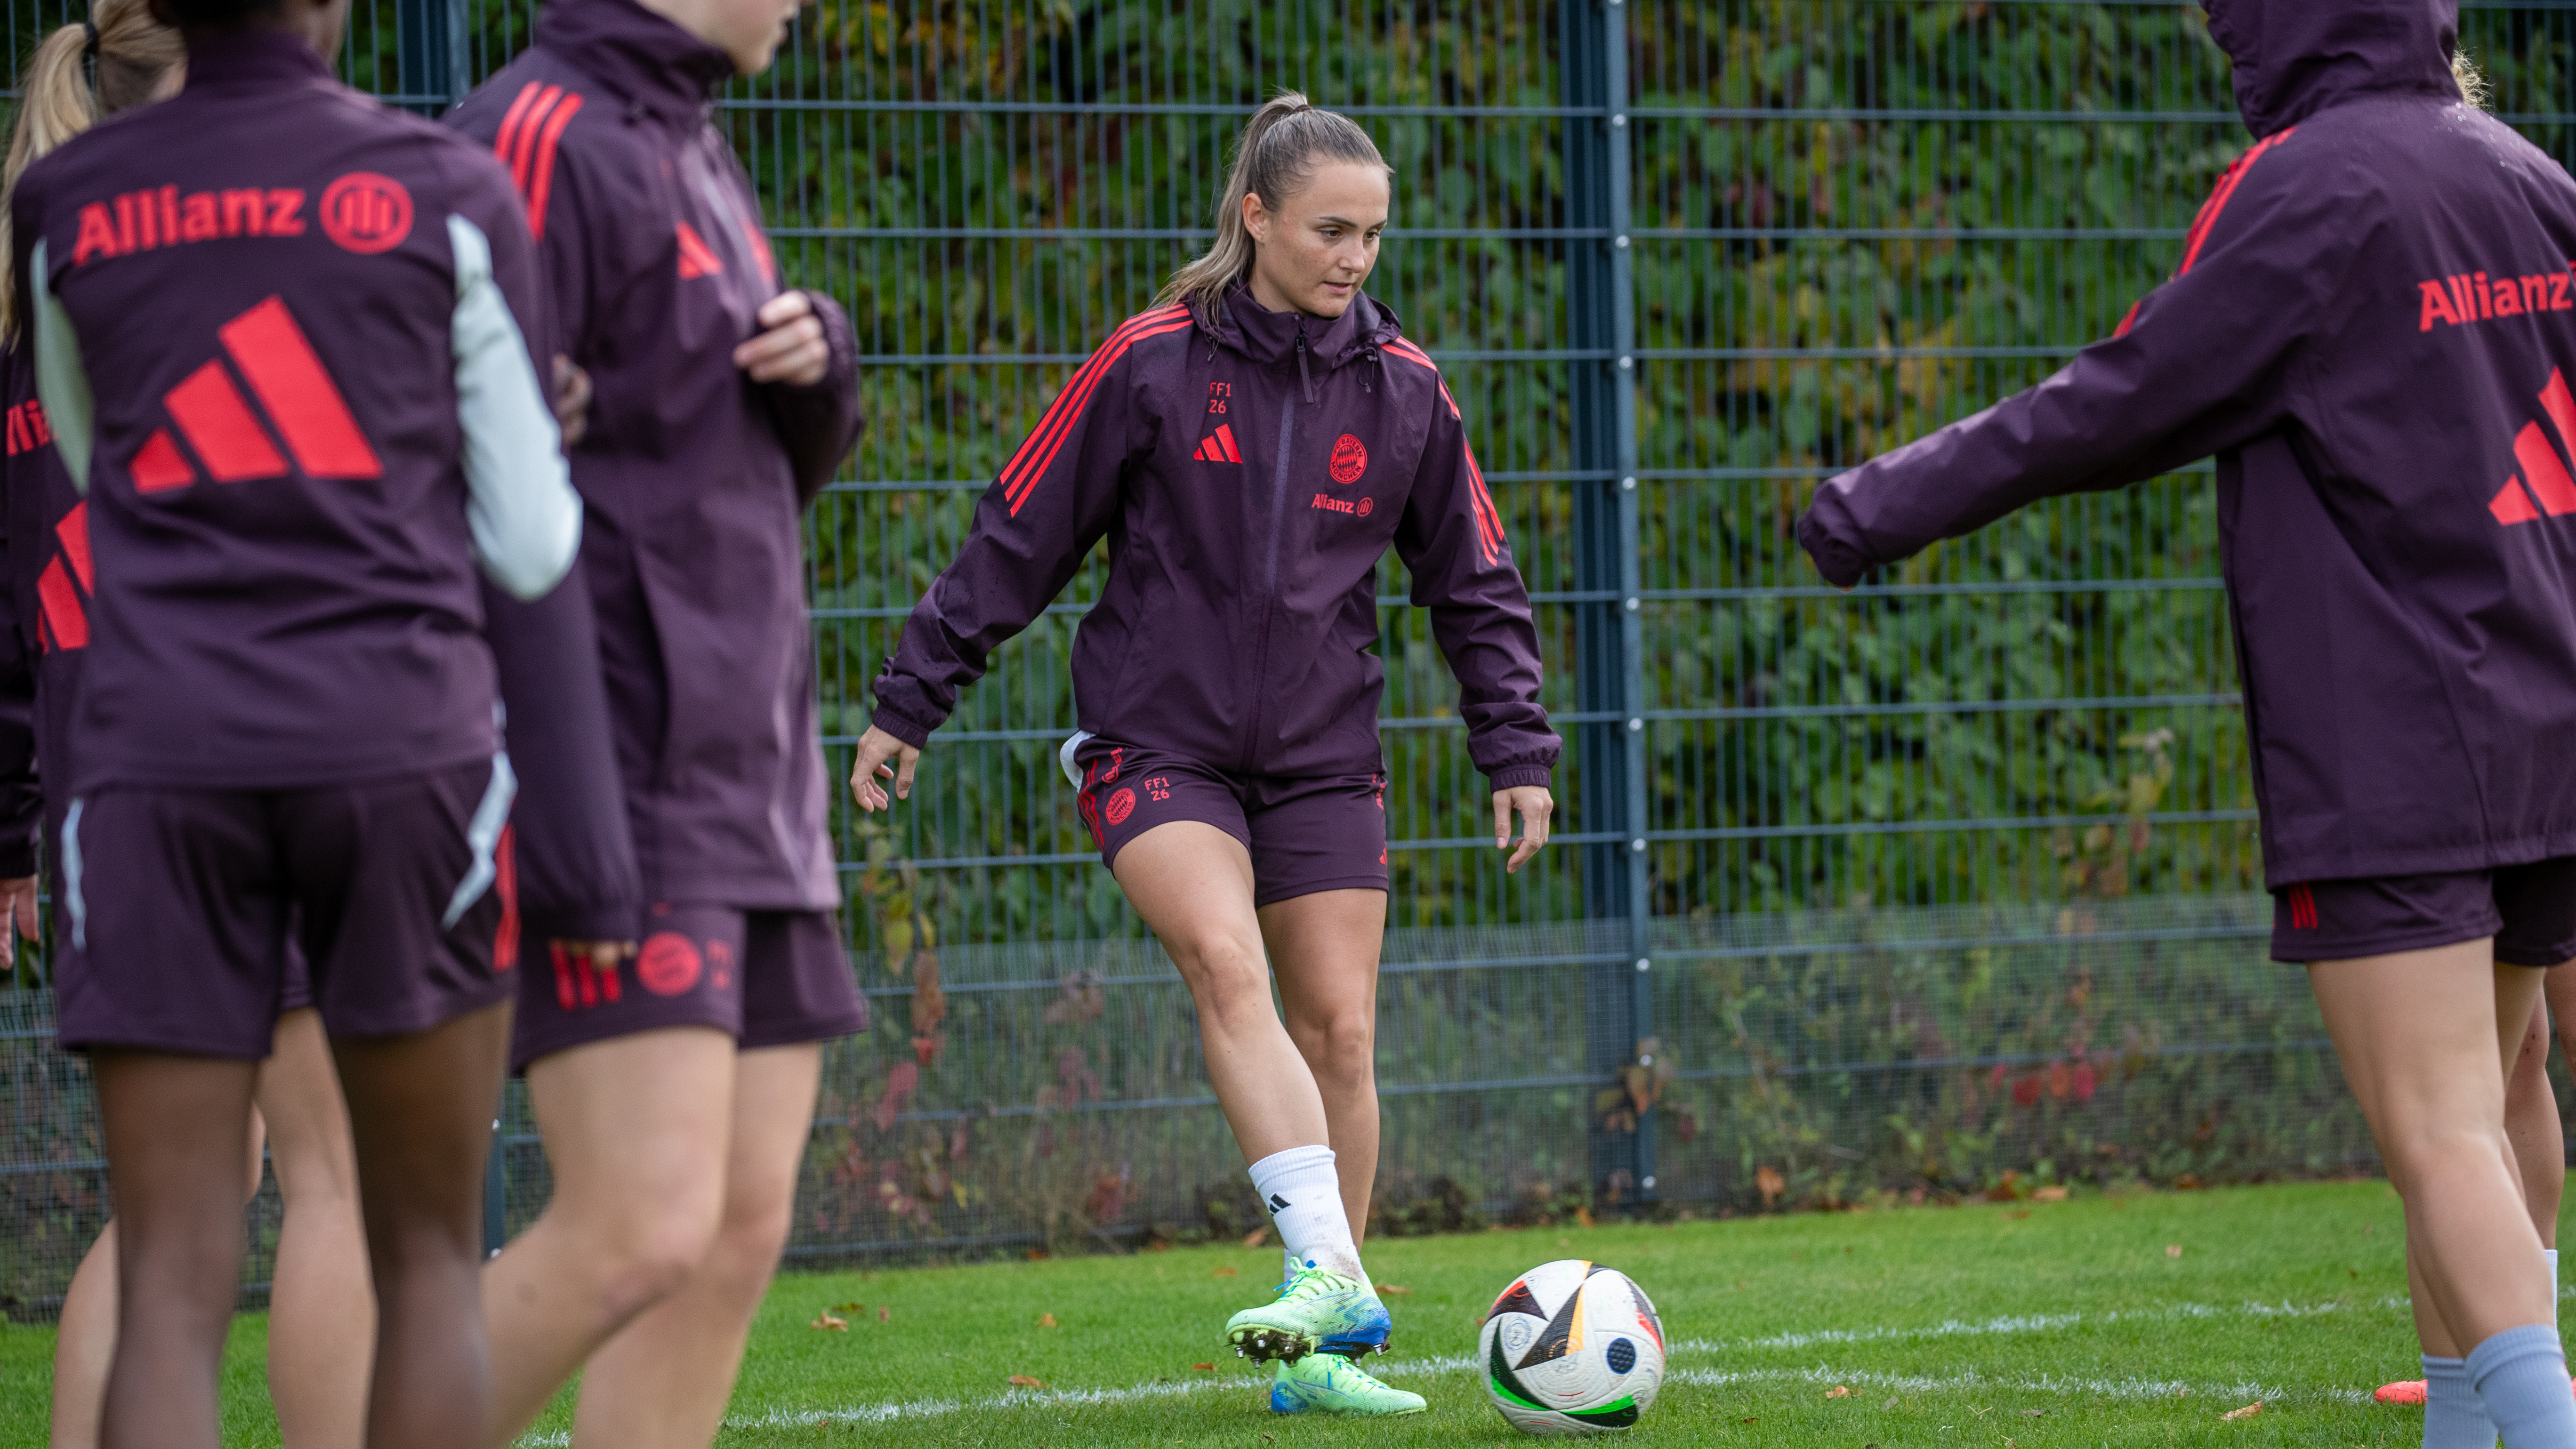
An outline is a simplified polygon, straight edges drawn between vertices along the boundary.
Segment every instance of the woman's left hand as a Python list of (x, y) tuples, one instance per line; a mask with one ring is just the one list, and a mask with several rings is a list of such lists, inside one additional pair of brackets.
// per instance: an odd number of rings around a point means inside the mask
[[(1547, 843), (1554, 804), (1551, 792), (1543, 786), (1517, 786), (1493, 792), (1497, 849), (1511, 848), (1512, 852), (1506, 864), (1506, 873), (1514, 873)], [(1523, 836), (1516, 848), (1511, 846), (1511, 818), (1516, 811), (1523, 821)]]

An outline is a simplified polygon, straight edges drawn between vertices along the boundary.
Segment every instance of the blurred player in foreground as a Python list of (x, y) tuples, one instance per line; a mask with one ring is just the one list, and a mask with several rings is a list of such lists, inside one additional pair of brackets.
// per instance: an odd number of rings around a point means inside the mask
[(2257, 143), (2227, 171), (2190, 230), (2176, 276), (2142, 300), (2116, 332), (2040, 385), (1822, 485), (1798, 533), (1823, 575), (1842, 586), (2047, 496), (2125, 486), (2216, 453), (2220, 528), (2276, 919), (2273, 957), (2305, 965), (2345, 1071), (2406, 1208), (2412, 1297), (2430, 1390), (2427, 1445), (2572, 1449), (2576, 1421), (2541, 1243), (2525, 1210), (2504, 1120), (2505, 1080), (2542, 989), (2543, 970), (2576, 958), (2576, 725), (2575, 399), (2565, 374), (2576, 365), (2576, 180), (2513, 131), (2462, 101), (2451, 70), (2457, 22), (2453, 0), (2210, 0), (2210, 34), (2230, 53), (2239, 108)]
[[(1110, 575), (1072, 650), (1080, 731), (1062, 751), (1084, 820), (1125, 894), (1178, 965), (1195, 999), (1209, 1076), (1292, 1263), (1276, 1302), (1235, 1315), (1226, 1333), (1241, 1352), (1276, 1361), (1272, 1405), (1283, 1412), (1411, 1414), (1424, 1402), (1365, 1373), (1356, 1356), (1386, 1346), (1392, 1325), (1358, 1255), (1380, 1140), (1373, 1068), (1376, 982), (1388, 887), (1375, 571), (1392, 544), (1460, 684), (1467, 753), (1490, 781), (1495, 841), (1516, 871), (1547, 841), (1557, 741), (1538, 702), (1541, 666), (1526, 593), (1457, 409), (1434, 364), (1363, 289), (1392, 201), (1390, 168), (1356, 124), (1287, 93), (1264, 105), (1243, 132), (1210, 252), (1175, 274), (1155, 306), (1118, 329), (1073, 376), (978, 506), (970, 537), (911, 614), (857, 751), (851, 786), (863, 810), (909, 796), (920, 751), (997, 649), (1049, 605), (1105, 535)], [(1270, 999), (1274, 964), (1287, 1023)]]
[[(255, 1195), (262, 1175), (262, 1139), (273, 1154), (283, 1207), (270, 1299), (269, 1382), (285, 1449), (328, 1449), (361, 1443), (374, 1316), (346, 1112), (301, 954), (292, 948), (270, 1055), (258, 1070), (245, 1191)], [(51, 441), (12, 295), (0, 278), (0, 328), (12, 341), (4, 362), (10, 434), (5, 464), (9, 589), (1, 598), (21, 668), (6, 671), (0, 757), (20, 769), (8, 802), (41, 816), (41, 839), (58, 913), (53, 962), (58, 987), (78, 963), (69, 920), (61, 919), (60, 832), (73, 774), (70, 727), (88, 642), (89, 559), (86, 510)], [(176, 92), (185, 74), (180, 36), (153, 19), (146, 0), (101, 0), (90, 23), (61, 26), (37, 45), (24, 75), (3, 193), (26, 166), (108, 116)], [(117, 1330), (116, 1228), (112, 1220), (85, 1255), (65, 1295), (56, 1346), (50, 1442), (54, 1449), (93, 1447)], [(36, 821), (7, 820), (0, 884), (27, 938), (34, 939)]]
[(537, 16), (533, 45), (448, 118), (510, 169), (539, 242), (552, 343), (589, 377), (592, 404), (570, 466), (591, 520), (578, 574), (597, 611), (599, 652), (613, 706), (625, 818), (643, 875), (643, 908), (595, 930), (643, 940), (632, 963), (535, 962), (522, 983), (512, 1061), (524, 1070), (555, 1183), (546, 1211), (486, 1272), (486, 1305), (496, 1360), (495, 1446), (513, 1440), (576, 1369), (583, 1373), (573, 1441), (622, 1449), (697, 1449), (718, 1432), (753, 1319), (784, 1249), (827, 1041), (867, 1023), (836, 923), (843, 894), (824, 820), (830, 789), (820, 751), (799, 519), (857, 439), (856, 346), (844, 313), (821, 294), (782, 287), (750, 181), (709, 114), (718, 87), (768, 68), (798, 6), (789, 0), (551, 0)]
[[(498, 698), (526, 649), (485, 605), (476, 567), (518, 600), (549, 599), (572, 563), (581, 527), (544, 390), (517, 319), (534, 313), (536, 281), (523, 217), (501, 169), (436, 128), (389, 111), (331, 78), (346, 0), (155, 0), (187, 44), (187, 86), (174, 98), (115, 117), (23, 171), (12, 199), (14, 291), (50, 436), (87, 507), (70, 566), (92, 583), (60, 873), (74, 968), (62, 980), (60, 1038), (92, 1057), (117, 1205), (117, 1328), (99, 1439), (113, 1448), (215, 1445), (217, 1368), (239, 1284), (241, 1179), (260, 1060), (270, 1056), (294, 933), (346, 1092), (377, 1309), (365, 1439), (375, 1447), (471, 1443), (488, 1421), (488, 1375), (478, 1300), (480, 1182), (505, 1044), (510, 879), (502, 834), (516, 787), (498, 735)], [(545, 688), (509, 691), (521, 725), (543, 735), (553, 698), (579, 692), (581, 678), (544, 659)], [(541, 770), (528, 797), (543, 807), (558, 783)], [(540, 655), (550, 612), (527, 605)], [(46, 629), (71, 627), (59, 590)]]

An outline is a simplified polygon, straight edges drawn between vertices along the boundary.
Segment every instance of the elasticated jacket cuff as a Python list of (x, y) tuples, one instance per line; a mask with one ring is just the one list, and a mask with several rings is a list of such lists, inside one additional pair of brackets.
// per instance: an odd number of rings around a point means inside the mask
[(915, 749), (927, 748), (930, 730), (881, 706), (871, 716), (872, 725)]
[(1799, 520), (1796, 531), (1799, 543), (1812, 559), (1821, 575), (1836, 587), (1854, 587), (1873, 564), (1870, 559), (1835, 535), (1822, 521), (1816, 508), (1811, 507)]
[(1551, 785), (1552, 767), (1544, 764), (1518, 764), (1503, 767), (1489, 774), (1489, 782), (1492, 790), (1497, 791), (1528, 786), (1545, 787)]

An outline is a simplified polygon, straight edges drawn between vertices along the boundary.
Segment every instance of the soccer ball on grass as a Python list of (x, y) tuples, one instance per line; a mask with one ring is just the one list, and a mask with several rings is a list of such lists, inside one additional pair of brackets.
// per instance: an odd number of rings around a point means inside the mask
[(1665, 1350), (1660, 1320), (1646, 1294), (1624, 1274), (1585, 1260), (1557, 1260), (1529, 1270), (1498, 1296), (1483, 1324), (1478, 1352), (1486, 1391), (1502, 1415), (1518, 1429), (1539, 1434), (1609, 1433), (1631, 1427), (1655, 1398), (1664, 1374)]

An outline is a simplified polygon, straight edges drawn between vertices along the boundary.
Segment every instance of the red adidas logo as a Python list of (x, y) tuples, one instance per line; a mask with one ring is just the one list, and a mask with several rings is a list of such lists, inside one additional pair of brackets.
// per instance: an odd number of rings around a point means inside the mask
[[(2537, 422), (2529, 422), (2518, 432), (2513, 445), (2520, 475), (2510, 473), (2488, 507), (2499, 523), (2509, 526), (2536, 521), (2543, 515), (2558, 516), (2576, 512), (2576, 482)], [(2576, 396), (2572, 396), (2561, 372), (2554, 368), (2538, 399), (2542, 409), (2555, 428), (2562, 445), (2576, 446)], [(2537, 497), (2541, 510), (2533, 509), (2532, 495)]]
[(1204, 438), (1192, 456), (1198, 461), (1239, 464), (1243, 461), (1236, 446), (1229, 424), (1221, 424), (1214, 432)]
[(324, 366), (279, 296), (272, 296), (217, 329), (232, 369), (220, 358), (208, 361), (163, 395), (174, 429), (154, 429), (128, 467), (138, 492), (154, 494), (192, 486), (203, 475), (224, 483), (286, 477), (288, 464), (233, 377), (236, 369), (299, 467), (309, 478), (380, 479), (383, 468)]
[(704, 240), (686, 221), (679, 221), (676, 228), (679, 253), (678, 274), (681, 279), (686, 280), (723, 274), (724, 269), (721, 261)]
[(72, 507), (55, 528), (60, 550), (41, 573), (38, 584), (40, 640), (46, 649), (83, 649), (91, 639), (82, 599), (95, 591), (85, 501)]

